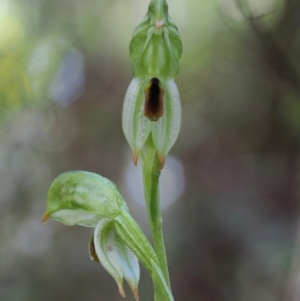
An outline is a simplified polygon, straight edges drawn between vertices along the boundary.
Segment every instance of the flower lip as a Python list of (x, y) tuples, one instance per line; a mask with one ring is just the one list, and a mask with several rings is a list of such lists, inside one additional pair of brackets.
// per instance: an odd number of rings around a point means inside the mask
[(153, 77), (148, 84), (145, 89), (145, 107), (144, 114), (148, 119), (152, 121), (157, 121), (159, 118), (163, 117), (164, 111), (164, 95), (165, 93), (158, 78), (154, 77)]

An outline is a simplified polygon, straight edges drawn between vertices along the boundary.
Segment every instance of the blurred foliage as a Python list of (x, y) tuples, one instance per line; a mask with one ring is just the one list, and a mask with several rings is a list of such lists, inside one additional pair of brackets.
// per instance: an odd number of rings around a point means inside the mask
[[(183, 55), (177, 82), (181, 94), (183, 110), (183, 126), (178, 140), (171, 153), (183, 164), (185, 173), (185, 193), (164, 211), (165, 233), (175, 299), (193, 301), (299, 300), (299, 238), (297, 233), (299, 198), (300, 87), (299, 83), (300, 51), (300, 6), (298, 0), (201, 0), (169, 1), (171, 16), (178, 26), (183, 43)], [(130, 68), (128, 45), (134, 28), (144, 17), (148, 1), (132, 0), (0, 0), (0, 268), (0, 301), (58, 300), (120, 300), (114, 283), (100, 266), (89, 261), (86, 242), (89, 236), (85, 229), (65, 227), (53, 222), (42, 226), (40, 220), (46, 204), (46, 194), (53, 179), (63, 171), (80, 169), (96, 172), (114, 181), (125, 195), (132, 214), (146, 232), (145, 209), (135, 202), (127, 183), (128, 167), (131, 162), (130, 152), (121, 129), (121, 113), (124, 94), (132, 76)], [(141, 301), (153, 300), (150, 280), (142, 270)]]

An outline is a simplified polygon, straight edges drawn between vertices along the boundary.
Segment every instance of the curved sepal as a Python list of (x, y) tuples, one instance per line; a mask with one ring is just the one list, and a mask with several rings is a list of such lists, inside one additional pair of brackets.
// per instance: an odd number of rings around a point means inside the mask
[(144, 88), (146, 81), (139, 80), (137, 79), (133, 79), (130, 84), (127, 90), (124, 101), (123, 108), (122, 117), (122, 121), (123, 131), (128, 142), (132, 150), (134, 157), (134, 161), (135, 165), (136, 165), (139, 154), (150, 132), (151, 128), (151, 121), (144, 117), (145, 103), (145, 97)]
[(106, 217), (112, 218), (118, 215), (123, 210), (127, 210), (127, 207), (116, 187), (111, 181), (97, 174), (83, 171), (73, 171), (64, 173), (55, 179), (50, 188), (48, 194), (47, 209), (42, 221), (45, 222), (49, 217), (70, 226), (77, 225), (81, 225), (89, 227), (95, 227), (101, 218)]
[(138, 300), (138, 285), (140, 274), (138, 259), (126, 245), (123, 239), (120, 237), (115, 228), (114, 221), (109, 219), (102, 219), (96, 227), (94, 234), (94, 245), (95, 251), (100, 262), (108, 272), (115, 280), (118, 286), (120, 295), (125, 297), (125, 293), (123, 287), (123, 277), (127, 281), (136, 300)]
[(181, 124), (181, 105), (179, 92), (175, 83), (172, 79), (164, 84), (165, 91), (164, 106), (164, 113), (163, 117), (156, 122), (152, 122), (152, 135), (153, 141), (160, 159), (161, 164), (161, 168), (163, 168), (166, 156), (174, 144), (178, 136), (180, 130)]

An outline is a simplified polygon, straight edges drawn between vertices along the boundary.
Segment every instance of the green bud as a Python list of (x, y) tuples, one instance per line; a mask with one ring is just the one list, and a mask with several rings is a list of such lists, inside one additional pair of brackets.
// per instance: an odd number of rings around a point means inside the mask
[(54, 180), (50, 188), (48, 194), (47, 210), (43, 218), (43, 222), (47, 220), (49, 217), (70, 226), (77, 225), (81, 225), (89, 227), (95, 227), (98, 223), (100, 219), (104, 217), (113, 218), (119, 214), (123, 210), (127, 210), (126, 205), (116, 187), (111, 181), (99, 175), (93, 173), (81, 171), (65, 172)]
[(161, 164), (163, 168), (166, 156), (177, 139), (181, 125), (181, 109), (180, 96), (176, 85), (173, 80), (163, 81), (155, 77), (142, 80), (136, 78), (131, 81), (125, 96), (123, 108), (122, 119), (123, 130), (126, 138), (133, 152), (134, 158), (134, 163), (136, 164), (140, 153), (150, 133), (152, 134), (153, 142), (156, 148)]
[(130, 45), (130, 55), (132, 63), (134, 76), (143, 79), (149, 77), (158, 77), (165, 80), (174, 78), (177, 74), (179, 69), (179, 62), (182, 52), (182, 43), (176, 26), (172, 21), (168, 14), (168, 6), (165, 0), (152, 0), (149, 5), (148, 11), (143, 22), (135, 29)]
[(115, 224), (114, 220), (108, 219), (102, 219), (97, 226), (94, 233), (94, 249), (101, 264), (115, 280), (118, 286), (120, 295), (125, 297), (123, 286), (123, 277), (127, 281), (136, 300), (138, 300), (138, 285), (140, 274), (138, 259), (127, 246), (122, 238), (120, 237), (115, 228)]

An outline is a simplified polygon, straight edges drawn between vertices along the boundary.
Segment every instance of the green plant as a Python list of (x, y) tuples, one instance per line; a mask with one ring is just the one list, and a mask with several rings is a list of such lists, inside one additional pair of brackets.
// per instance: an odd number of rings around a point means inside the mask
[(143, 171), (144, 190), (149, 222), (155, 248), (153, 248), (130, 214), (124, 200), (113, 183), (99, 175), (83, 171), (67, 172), (59, 176), (52, 184), (49, 191), (47, 209), (42, 221), (46, 221), (49, 217), (70, 226), (79, 225), (96, 228), (89, 243), (91, 259), (100, 262), (116, 281), (121, 295), (125, 297), (123, 286), (123, 278), (127, 281), (137, 301), (138, 293), (139, 269), (138, 260), (142, 263), (152, 277), (156, 301), (169, 301), (173, 300), (170, 283), (162, 227), (162, 219), (159, 194), (159, 183), (160, 171), (164, 165), (166, 156), (176, 140), (180, 129), (181, 121), (181, 108), (179, 94), (174, 79), (178, 72), (182, 47), (177, 28), (168, 15), (168, 7), (165, 0), (151, 0), (145, 19), (135, 30), (130, 44), (130, 54), (134, 77), (128, 88), (124, 101), (122, 121), (124, 134), (133, 152), (134, 164), (141, 155)]

